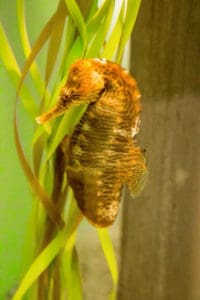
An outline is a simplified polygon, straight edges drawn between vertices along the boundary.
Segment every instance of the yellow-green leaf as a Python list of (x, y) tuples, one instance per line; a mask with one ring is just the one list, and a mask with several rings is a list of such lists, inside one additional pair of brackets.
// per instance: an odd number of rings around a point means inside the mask
[[(63, 15), (61, 20), (57, 20), (55, 23), (55, 26), (51, 36), (50, 39), (47, 57), (46, 67), (45, 76), (45, 83), (47, 87), (50, 78), (52, 74), (54, 67), (61, 43), (65, 22), (65, 15)], [(60, 16), (57, 16), (57, 18), (60, 18)]]
[(34, 60), (37, 55), (49, 38), (54, 28), (56, 22), (61, 22), (64, 16), (65, 17), (67, 13), (65, 6), (61, 5), (60, 5), (55, 13), (50, 19), (45, 26), (41, 32), (37, 40), (33, 46), (30, 54), (23, 68), (19, 84), (17, 92), (17, 94), (18, 96), (22, 86), (22, 85), (26, 75), (32, 64)]
[[(3, 60), (4, 65), (8, 71), (9, 75), (11, 78), (14, 84), (15, 88), (17, 88), (21, 74), (18, 64), (8, 40), (1, 24), (0, 25), (0, 55), (2, 62)], [(35, 115), (37, 108), (37, 107), (33, 98), (26, 86), (24, 85), (21, 92), (22, 101), (25, 108), (31, 117)]]
[(118, 49), (116, 61), (119, 63), (121, 62), (122, 56), (124, 49), (125, 46), (129, 38), (135, 23), (138, 13), (141, 1), (142, 0), (128, 0), (127, 2), (126, 11), (126, 15), (124, 21), (123, 29), (123, 33), (121, 37)]
[(68, 11), (72, 18), (74, 22), (78, 28), (81, 38), (83, 45), (83, 52), (84, 52), (87, 42), (87, 34), (86, 25), (82, 14), (80, 10), (78, 5), (77, 5), (76, 1), (72, 0), (65, 0), (66, 6), (67, 4)]
[[(26, 58), (28, 57), (31, 51), (31, 48), (27, 32), (25, 15), (25, 11), (24, 0), (17, 0), (16, 5), (17, 8), (18, 26), (22, 44)], [(35, 62), (34, 61), (30, 69), (31, 74), (40, 96), (42, 96), (42, 95), (44, 91), (44, 82), (42, 78), (39, 70)]]
[(100, 51), (102, 47), (109, 29), (110, 23), (112, 19), (114, 6), (114, 1), (112, 0), (110, 0), (110, 2), (107, 13), (103, 19), (103, 21), (98, 25), (99, 29), (95, 33), (91, 43), (89, 45), (86, 53), (86, 57), (98, 57), (100, 53)]
[(63, 248), (68, 241), (70, 241), (70, 237), (77, 228), (81, 220), (81, 215), (79, 210), (73, 200), (69, 207), (70, 216), (67, 221), (66, 226), (61, 230), (60, 230), (56, 236), (40, 254), (36, 258), (25, 275), (20, 284), (12, 300), (21, 300), (28, 290), (39, 276), (49, 265), (55, 257)]
[(53, 222), (61, 228), (64, 226), (64, 222), (61, 217), (59, 213), (54, 205), (52, 201), (40, 184), (38, 180), (33, 173), (29, 164), (25, 156), (20, 142), (17, 125), (17, 121), (16, 108), (17, 102), (16, 100), (15, 109), (15, 113), (13, 122), (15, 143), (19, 159), (21, 163), (22, 169), (23, 169), (26, 176), (30, 185), (35, 193), (39, 198), (41, 202), (44, 206), (46, 209), (47, 213)]
[(111, 240), (107, 229), (105, 228), (97, 228), (99, 239), (100, 240), (102, 249), (110, 271), (112, 276), (113, 282), (115, 286), (116, 287), (118, 280), (118, 272), (117, 263), (114, 250), (113, 245)]
[(102, 52), (101, 53), (101, 57), (104, 58), (111, 60), (113, 57), (118, 47), (122, 32), (123, 25), (124, 7), (124, 3), (123, 1), (122, 6), (120, 12), (114, 27), (107, 42), (106, 42)]
[(62, 140), (65, 135), (70, 135), (72, 132), (73, 127), (77, 124), (86, 108), (86, 106), (82, 106), (78, 107), (74, 107), (67, 111), (63, 117), (56, 131), (55, 136), (53, 136), (52, 140), (49, 146), (47, 154), (47, 160), (49, 160), (52, 155), (59, 144)]

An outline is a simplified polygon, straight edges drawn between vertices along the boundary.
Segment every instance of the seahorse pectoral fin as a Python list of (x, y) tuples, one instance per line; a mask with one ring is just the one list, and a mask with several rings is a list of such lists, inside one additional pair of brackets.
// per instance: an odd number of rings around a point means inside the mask
[(129, 190), (132, 196), (134, 197), (139, 195), (143, 188), (147, 174), (146, 160), (144, 150), (139, 147), (136, 147), (132, 149), (133, 150), (129, 153), (130, 171), (129, 176), (126, 181)]

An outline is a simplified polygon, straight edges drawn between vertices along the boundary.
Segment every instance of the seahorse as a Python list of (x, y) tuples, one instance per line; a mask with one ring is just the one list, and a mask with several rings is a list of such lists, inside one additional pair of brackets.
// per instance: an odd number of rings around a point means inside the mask
[(66, 171), (69, 184), (73, 190), (75, 198), (80, 209), (84, 215), (94, 226), (101, 227), (106, 227), (112, 224), (117, 217), (123, 186), (127, 185), (129, 190), (133, 196), (138, 194), (141, 190), (147, 173), (145, 153), (143, 149), (136, 145), (136, 136), (139, 130), (141, 109), (140, 98), (140, 94), (135, 79), (123, 68), (119, 64), (103, 59), (83, 59), (75, 62), (70, 68), (67, 81), (60, 93), (58, 103), (48, 112), (36, 118), (38, 123), (43, 123), (63, 113), (73, 105), (88, 104), (87, 108), (80, 121), (76, 126), (68, 141), (63, 141), (63, 150), (67, 158)]

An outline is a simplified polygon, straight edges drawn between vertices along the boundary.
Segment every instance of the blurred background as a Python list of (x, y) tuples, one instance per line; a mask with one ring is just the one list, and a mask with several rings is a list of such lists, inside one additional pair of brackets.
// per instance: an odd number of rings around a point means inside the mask
[(147, 157), (149, 173), (145, 188), (138, 201), (130, 201), (125, 198), (122, 233), (121, 274), (119, 292), (119, 299), (150, 300), (200, 300), (200, 140), (200, 1), (164, 1), (142, 0), (139, 15), (132, 35), (131, 50), (131, 71), (137, 79), (142, 95), (143, 112), (142, 117), (142, 125), (139, 136), (140, 143), (147, 151)]

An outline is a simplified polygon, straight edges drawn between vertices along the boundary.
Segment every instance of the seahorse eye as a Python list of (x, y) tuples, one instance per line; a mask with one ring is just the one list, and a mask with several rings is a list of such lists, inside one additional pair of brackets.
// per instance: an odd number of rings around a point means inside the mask
[(104, 87), (105, 85), (105, 90), (109, 91), (113, 89), (114, 87), (113, 82), (107, 78), (105, 78), (105, 83)]

